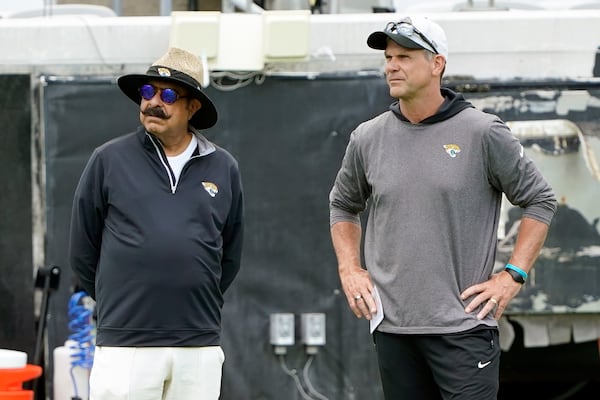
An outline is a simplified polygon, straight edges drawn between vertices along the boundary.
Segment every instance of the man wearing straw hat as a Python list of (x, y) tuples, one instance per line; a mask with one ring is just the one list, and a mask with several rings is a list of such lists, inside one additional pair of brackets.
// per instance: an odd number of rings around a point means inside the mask
[(110, 141), (95, 149), (82, 174), (74, 196), (70, 237), (70, 263), (82, 287), (96, 300), (97, 322), (96, 350), (90, 380), (90, 399), (95, 400), (138, 400), (163, 399), (182, 400), (215, 399), (219, 397), (224, 354), (220, 346), (222, 297), (239, 271), (243, 236), (243, 205), (241, 179), (236, 160), (225, 150), (206, 139), (198, 130), (212, 127), (217, 122), (217, 112), (212, 102), (201, 89), (202, 65), (196, 56), (180, 49), (170, 48), (166, 54), (150, 66), (145, 74), (129, 74), (118, 78), (118, 87), (140, 107), (141, 126), (134, 132)]

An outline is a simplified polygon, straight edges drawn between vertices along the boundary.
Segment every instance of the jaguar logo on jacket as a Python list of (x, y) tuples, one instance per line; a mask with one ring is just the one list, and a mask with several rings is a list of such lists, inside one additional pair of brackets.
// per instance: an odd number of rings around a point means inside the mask
[(202, 182), (202, 184), (204, 188), (208, 193), (211, 197), (215, 197), (218, 192), (218, 188), (215, 183), (209, 182)]

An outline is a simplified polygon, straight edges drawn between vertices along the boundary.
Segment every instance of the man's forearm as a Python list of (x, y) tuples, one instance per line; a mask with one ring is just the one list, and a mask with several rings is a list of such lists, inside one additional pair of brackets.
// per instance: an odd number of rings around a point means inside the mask
[(346, 270), (355, 266), (360, 267), (360, 252), (361, 230), (361, 226), (351, 222), (336, 222), (331, 228), (331, 232), (332, 242), (338, 262), (339, 273), (341, 274)]
[(544, 223), (528, 217), (524, 217), (521, 221), (518, 234), (513, 253), (510, 258), (509, 263), (514, 265), (528, 273), (532, 268), (542, 248), (548, 232), (549, 226)]

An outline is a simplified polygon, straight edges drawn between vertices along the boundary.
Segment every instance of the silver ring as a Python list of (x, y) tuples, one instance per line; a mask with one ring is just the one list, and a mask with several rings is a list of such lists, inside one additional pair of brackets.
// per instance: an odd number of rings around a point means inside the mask
[(494, 298), (492, 297), (491, 296), (490, 301), (493, 303), (497, 306), (498, 305), (498, 301)]
[(363, 297), (359, 294), (358, 294), (354, 296), (354, 299), (357, 301), (361, 299)]

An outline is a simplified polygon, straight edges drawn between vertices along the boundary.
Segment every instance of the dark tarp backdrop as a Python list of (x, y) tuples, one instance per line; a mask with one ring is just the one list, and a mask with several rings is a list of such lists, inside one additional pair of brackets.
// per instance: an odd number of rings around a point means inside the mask
[[(348, 308), (339, 283), (335, 258), (330, 241), (328, 219), (328, 195), (351, 132), (359, 123), (386, 110), (391, 102), (385, 81), (380, 77), (352, 77), (311, 79), (267, 77), (262, 83), (255, 83), (230, 91), (221, 91), (212, 86), (206, 89), (220, 111), (218, 124), (204, 133), (211, 140), (230, 151), (239, 161), (244, 186), (247, 221), (242, 270), (227, 294), (223, 317), (223, 345), (226, 356), (222, 395), (223, 400), (292, 400), (302, 398), (294, 379), (285, 372), (296, 369), (296, 377), (330, 400), (376, 399), (382, 397), (374, 350), (366, 321), (356, 319)], [(73, 289), (73, 276), (67, 263), (67, 243), (72, 195), (81, 171), (94, 147), (109, 139), (131, 131), (139, 124), (138, 107), (120, 92), (113, 78), (78, 78), (72, 79), (48, 79), (43, 91), (46, 161), (47, 265), (59, 265), (63, 271), (60, 290), (52, 297), (48, 333), (50, 349), (62, 345), (68, 334), (67, 303)], [(546, 94), (537, 100), (519, 88), (502, 93), (474, 93), (466, 96), (478, 101), (477, 106), (510, 119), (556, 118), (556, 102)], [(269, 341), (269, 316), (273, 313), (295, 313), (296, 343), (282, 360), (275, 356)], [(300, 314), (313, 312), (326, 314), (326, 343), (310, 361), (300, 340)], [(549, 297), (545, 309), (535, 309), (531, 296), (543, 293), (549, 281), (559, 303), (566, 298), (555, 294), (559, 274), (538, 275), (537, 286), (524, 291), (525, 301), (516, 302), (522, 312), (556, 312)], [(591, 302), (599, 299), (597, 257), (592, 254), (582, 261), (581, 272), (587, 274), (581, 285), (588, 293), (586, 299)], [(598, 138), (598, 118), (585, 109), (566, 110), (560, 117), (582, 122)], [(598, 190), (598, 182), (589, 181), (589, 175), (581, 177), (591, 191)], [(525, 149), (531, 152), (544, 145), (543, 141)], [(561, 266), (550, 256), (553, 270), (559, 271)], [(584, 222), (589, 225), (592, 221), (586, 208)]]
[[(329, 236), (328, 213), (328, 193), (340, 163), (351, 131), (360, 122), (386, 109), (390, 101), (382, 78), (316, 80), (294, 79), (266, 79), (262, 85), (251, 85), (229, 92), (207, 89), (219, 111), (219, 120), (216, 126), (204, 132), (207, 137), (228, 150), (238, 159), (244, 186), (247, 221), (242, 270), (227, 295), (223, 318), (223, 345), (226, 356), (222, 399), (300, 399), (294, 380), (285, 373), (269, 342), (269, 317), (271, 313), (294, 313), (296, 317), (296, 345), (290, 349), (285, 359), (286, 366), (301, 375), (308, 359), (299, 338), (300, 314), (311, 312), (326, 313), (327, 342), (315, 357), (309, 371), (310, 382), (315, 389), (331, 399), (354, 399), (377, 398), (380, 390), (378, 373), (366, 322), (356, 320), (349, 310), (339, 284), (335, 259)], [(72, 195), (83, 167), (94, 147), (107, 140), (133, 130), (139, 123), (137, 106), (122, 94), (112, 80), (77, 80), (61, 81), (49, 80), (44, 92), (47, 181), (47, 263), (62, 267), (61, 289), (53, 296), (48, 334), (51, 348), (62, 345), (68, 333), (67, 303), (73, 289), (73, 276), (67, 264), (67, 243)]]
[(31, 92), (29, 75), (2, 75), (0, 79), (0, 119), (1, 133), (0, 158), (3, 167), (0, 172), (0, 348), (17, 350), (27, 352), (31, 360), (35, 341), (33, 281), (32, 237), (31, 144)]

